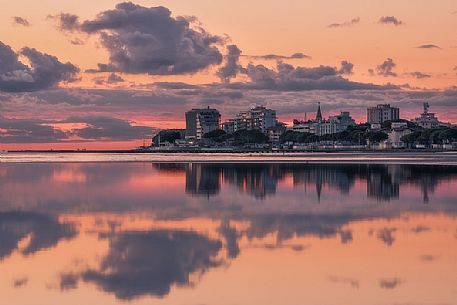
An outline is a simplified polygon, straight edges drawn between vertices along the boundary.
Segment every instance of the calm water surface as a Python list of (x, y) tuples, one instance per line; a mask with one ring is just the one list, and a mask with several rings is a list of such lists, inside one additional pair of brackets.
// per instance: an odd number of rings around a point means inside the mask
[(90, 305), (117, 304), (221, 304), (225, 305), (328, 304), (457, 304), (457, 167), (405, 165), (255, 164), (163, 163), (138, 162), (134, 163), (42, 163), (0, 164), (0, 304)]

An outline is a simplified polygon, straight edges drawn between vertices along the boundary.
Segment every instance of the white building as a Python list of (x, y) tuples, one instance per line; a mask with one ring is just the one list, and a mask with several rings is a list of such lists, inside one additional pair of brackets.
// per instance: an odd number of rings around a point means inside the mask
[(410, 129), (406, 126), (401, 126), (403, 127), (398, 127), (396, 128), (392, 127), (391, 131), (388, 132), (388, 137), (387, 144), (392, 148), (406, 148), (406, 144), (400, 139), (404, 136), (412, 133), (412, 130)]
[(190, 111), (186, 112), (186, 133), (185, 135), (186, 139), (192, 139), (201, 140), (204, 134), (208, 133), (215, 130), (220, 129), (220, 120), (221, 116), (218, 110), (213, 109), (209, 108), (203, 109), (193, 109)]
[(277, 119), (275, 110), (269, 109), (263, 106), (257, 106), (249, 110), (240, 112), (236, 117), (236, 118), (223, 123), (223, 127), (226, 132), (235, 132), (241, 130), (258, 130), (266, 134), (268, 129), (277, 125)]

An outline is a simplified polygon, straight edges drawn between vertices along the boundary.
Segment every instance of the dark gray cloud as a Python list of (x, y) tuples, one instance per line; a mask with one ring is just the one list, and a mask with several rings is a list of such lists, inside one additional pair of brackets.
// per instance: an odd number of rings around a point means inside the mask
[(187, 286), (192, 284), (190, 275), (197, 272), (201, 274), (207, 270), (221, 265), (215, 258), (222, 247), (221, 241), (212, 240), (195, 232), (179, 231), (153, 231), (151, 232), (126, 232), (112, 237), (110, 241), (109, 254), (103, 259), (99, 270), (89, 270), (83, 273), (82, 277), (84, 281), (94, 283), (106, 292), (113, 293), (118, 299), (129, 300), (143, 295), (164, 296), (168, 294), (172, 285)]
[(99, 64), (97, 71), (121, 72), (137, 74), (144, 73), (156, 75), (167, 75), (193, 73), (197, 72), (222, 62), (223, 57), (216, 45), (223, 43), (223, 39), (210, 34), (197, 24), (195, 17), (172, 17), (170, 10), (164, 7), (145, 7), (128, 2), (124, 2), (116, 5), (115, 9), (100, 12), (95, 19), (84, 21), (79, 28), (83, 32), (91, 34), (100, 34), (101, 43), (110, 54), (109, 63), (105, 64)]
[(111, 73), (107, 79), (107, 83), (111, 84), (116, 83), (124, 82), (125, 80), (120, 76), (114, 73)]
[(13, 287), (15, 288), (19, 288), (23, 287), (27, 285), (29, 280), (27, 277), (21, 277), (23, 278), (18, 278), (13, 280)]
[(395, 241), (395, 238), (394, 233), (398, 230), (395, 228), (384, 228), (382, 229), (377, 231), (377, 238), (383, 242), (388, 246), (392, 246)]
[(48, 125), (46, 121), (34, 119), (9, 119), (0, 116), (0, 143), (48, 143), (59, 142), (68, 138), (68, 134), (60, 130)]
[(353, 288), (358, 289), (360, 285), (360, 284), (359, 280), (352, 278), (343, 277), (335, 276), (330, 276), (329, 279), (331, 282), (336, 283), (341, 283), (350, 285)]
[(431, 229), (430, 227), (423, 225), (417, 225), (415, 228), (411, 229), (411, 231), (417, 234), (430, 231)]
[(409, 75), (418, 79), (431, 78), (431, 76), (432, 75), (428, 74), (418, 71), (413, 72), (409, 73)]
[(405, 24), (400, 20), (397, 18), (393, 16), (381, 16), (378, 22), (382, 24), (391, 24), (397, 26)]
[(79, 277), (79, 275), (74, 273), (64, 273), (60, 275), (60, 288), (61, 290), (65, 290), (76, 289), (78, 285)]
[(289, 56), (283, 55), (274, 54), (258, 55), (241, 55), (244, 57), (257, 60), (279, 60), (298, 59), (311, 59), (311, 56), (305, 54), (300, 52), (298, 52)]
[(354, 65), (351, 63), (345, 60), (341, 62), (341, 67), (338, 71), (339, 74), (345, 75), (349, 75), (353, 74), (353, 69)]
[(70, 43), (73, 45), (83, 45), (85, 44), (84, 41), (78, 38), (73, 38), (75, 39), (70, 40)]
[(434, 255), (424, 254), (419, 256), (420, 260), (421, 260), (425, 262), (431, 262), (436, 260), (437, 258), (438, 257)]
[(296, 67), (282, 62), (278, 62), (276, 70), (270, 69), (263, 65), (257, 65), (249, 64), (246, 69), (246, 75), (250, 78), (250, 82), (246, 83), (234, 83), (228, 86), (231, 88), (244, 88), (270, 90), (289, 91), (320, 90), (340, 90), (383, 89), (383, 86), (378, 85), (354, 82), (340, 76), (342, 72), (346, 73), (352, 70), (351, 64), (347, 62), (342, 63), (344, 66), (339, 70), (333, 67), (328, 66), (310, 67)]
[(385, 289), (394, 289), (398, 287), (402, 282), (401, 279), (397, 278), (391, 278), (389, 279), (381, 279), (379, 282), (379, 284), (380, 288)]
[[(11, 92), (23, 92), (36, 91), (52, 87), (61, 82), (72, 82), (76, 80), (79, 69), (69, 62), (65, 63), (60, 62), (56, 57), (40, 52), (35, 49), (26, 47), (21, 49), (19, 53), (14, 52), (10, 47), (0, 42), (0, 91)], [(19, 55), (26, 57), (30, 63), (30, 67), (19, 61)]]
[(433, 44), (423, 44), (425, 45), (421, 45), (416, 48), (423, 49), (440, 49), (442, 48), (438, 46)]
[(29, 27), (30, 25), (29, 21), (25, 18), (17, 16), (16, 16), (12, 18), (14, 19), (13, 20), (14, 24), (20, 25), (22, 26)]
[(180, 90), (183, 89), (197, 89), (201, 88), (201, 87), (197, 85), (193, 85), (182, 82), (155, 82), (153, 85), (159, 88), (168, 89)]
[(48, 15), (47, 19), (51, 19), (56, 21), (56, 25), (59, 30), (65, 32), (74, 32), (78, 30), (79, 30), (80, 24), (79, 20), (79, 16), (73, 14), (65, 13), (59, 13), (61, 14), (53, 15)]
[(217, 75), (221, 80), (222, 82), (229, 83), (231, 79), (237, 76), (237, 74), (244, 70), (242, 66), (239, 63), (239, 59), (241, 54), (241, 50), (235, 45), (228, 45), (227, 48), (226, 63), (217, 71)]
[(355, 17), (357, 18), (354, 18), (349, 21), (348, 21), (341, 23), (333, 23), (327, 26), (329, 28), (336, 28), (347, 27), (352, 26), (359, 23), (360, 21), (360, 17)]
[(339, 232), (340, 234), (341, 243), (343, 244), (347, 244), (353, 241), (353, 235), (352, 231), (348, 230), (343, 230)]
[(126, 81), (122, 78), (122, 77), (117, 74), (113, 72), (107, 78), (103, 77), (97, 77), (93, 78), (93, 80), (97, 85), (112, 84), (116, 84), (121, 83)]
[(111, 141), (120, 140), (129, 140), (149, 138), (151, 137), (155, 129), (151, 127), (143, 126), (134, 126), (131, 122), (121, 119), (103, 116), (98, 116), (94, 117), (72, 117), (64, 121), (68, 123), (84, 123), (88, 125), (87, 127), (72, 130), (72, 133), (83, 139), (90, 140), (107, 140)]
[(377, 66), (376, 70), (377, 74), (386, 77), (395, 77), (398, 75), (397, 74), (394, 70), (396, 66), (396, 63), (394, 63), (393, 59), (389, 58), (387, 58), (383, 63)]

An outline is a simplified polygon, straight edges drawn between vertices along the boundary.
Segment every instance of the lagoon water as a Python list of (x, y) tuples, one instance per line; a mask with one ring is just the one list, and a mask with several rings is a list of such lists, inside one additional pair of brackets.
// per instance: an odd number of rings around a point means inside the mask
[(0, 303), (9, 305), (158, 304), (286, 305), (293, 304), (457, 304), (457, 167), (436, 165), (360, 164), (197, 163), (142, 162), (42, 162), (0, 163)]

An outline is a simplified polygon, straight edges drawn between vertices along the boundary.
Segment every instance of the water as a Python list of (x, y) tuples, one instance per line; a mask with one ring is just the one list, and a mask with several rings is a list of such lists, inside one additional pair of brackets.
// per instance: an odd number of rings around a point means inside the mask
[(67, 304), (250, 304), (457, 304), (457, 167), (409, 165), (300, 164), (154, 163), (149, 162), (109, 163), (4, 163), (0, 164), (0, 304)]

